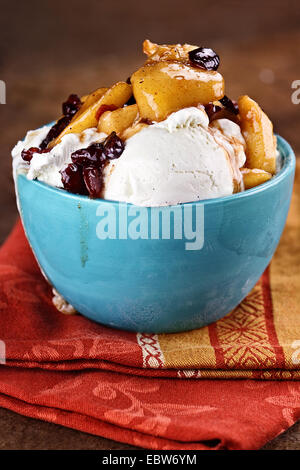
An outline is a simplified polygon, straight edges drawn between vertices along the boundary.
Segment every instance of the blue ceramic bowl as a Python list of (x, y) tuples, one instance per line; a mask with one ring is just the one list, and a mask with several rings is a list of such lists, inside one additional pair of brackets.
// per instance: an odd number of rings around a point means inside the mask
[[(282, 169), (272, 180), (260, 186), (231, 196), (169, 207), (143, 209), (129, 204), (100, 200), (91, 200), (87, 197), (68, 193), (36, 181), (30, 181), (23, 175), (18, 175), (17, 182), (21, 215), (27, 236), (37, 260), (49, 281), (80, 313), (97, 322), (121, 329), (154, 333), (183, 331), (198, 328), (220, 319), (237, 306), (253, 287), (268, 264), (277, 246), (284, 227), (290, 203), (295, 167), (295, 155), (287, 142), (278, 136), (278, 146), (282, 160)], [(197, 233), (197, 241), (191, 242), (191, 229)], [(166, 221), (171, 212), (169, 227)], [(143, 238), (137, 237), (140, 228)], [(130, 224), (130, 234), (125, 235)]]

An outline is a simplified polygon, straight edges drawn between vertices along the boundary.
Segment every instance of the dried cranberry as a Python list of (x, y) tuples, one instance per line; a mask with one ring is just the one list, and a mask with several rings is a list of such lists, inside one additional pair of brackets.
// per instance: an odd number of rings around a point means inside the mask
[(102, 114), (107, 111), (112, 111), (117, 109), (117, 106), (113, 105), (101, 105), (97, 111), (96, 114), (96, 119), (99, 120)]
[(71, 162), (64, 170), (60, 171), (61, 175), (62, 182), (64, 187), (67, 191), (79, 194), (85, 194), (87, 193), (85, 184), (84, 184), (82, 172), (82, 166), (72, 163)]
[(104, 146), (100, 143), (95, 143), (86, 148), (80, 149), (72, 153), (71, 158), (73, 162), (80, 165), (85, 167), (88, 166), (100, 166), (105, 162), (106, 158), (104, 151)]
[(45, 149), (51, 141), (58, 137), (60, 134), (65, 128), (68, 125), (72, 118), (71, 114), (70, 116), (65, 116), (58, 120), (50, 129), (47, 135), (43, 141), (41, 142), (40, 147), (41, 149)]
[(108, 159), (114, 159), (120, 157), (124, 149), (124, 144), (114, 131), (112, 132), (103, 143), (95, 143), (86, 148), (78, 150), (72, 153), (71, 158), (73, 163), (68, 165), (61, 173), (63, 185), (66, 190), (76, 193), (83, 194), (88, 194), (92, 198), (100, 197), (103, 184), (102, 168)]
[(73, 116), (79, 109), (81, 105), (81, 101), (77, 94), (71, 94), (66, 101), (66, 102), (63, 103), (62, 107), (63, 115), (66, 116)]
[(42, 150), (40, 148), (36, 147), (32, 147), (28, 149), (23, 149), (21, 153), (21, 156), (24, 161), (30, 162), (32, 158), (34, 153), (39, 153), (39, 154), (43, 153), (47, 153), (51, 150), (50, 149), (46, 149)]
[(233, 101), (225, 95), (224, 96), (223, 98), (219, 100), (223, 106), (231, 112), (236, 115), (239, 113), (238, 103)]
[(44, 140), (41, 142), (40, 147), (41, 149), (45, 149), (51, 141), (58, 137), (61, 133), (71, 121), (74, 115), (79, 109), (81, 105), (80, 99), (76, 94), (71, 94), (67, 100), (67, 101), (63, 103), (62, 107), (64, 116), (61, 118), (52, 126)]
[(210, 122), (221, 119), (227, 119), (232, 121), (238, 124), (238, 120), (237, 115), (228, 109), (222, 106), (222, 107), (218, 106), (213, 103), (209, 103), (209, 104), (205, 106), (205, 110), (209, 118)]
[(189, 58), (191, 62), (193, 65), (206, 70), (217, 70), (219, 66), (220, 62), (220, 58), (219, 57), (214, 50), (213, 50), (209, 48), (200, 47), (189, 52)]
[(205, 106), (205, 110), (208, 116), (210, 121), (216, 119), (218, 114), (222, 109), (221, 107), (213, 104), (214, 103), (210, 103)]
[(116, 132), (113, 131), (106, 139), (103, 144), (106, 157), (109, 159), (114, 159), (119, 158), (124, 150), (125, 147), (123, 141), (117, 136)]
[(91, 198), (96, 198), (100, 197), (103, 184), (102, 174), (101, 169), (94, 167), (86, 167), (84, 168), (83, 169), (83, 179), (86, 187)]
[(26, 150), (27, 149), (24, 149), (22, 150), (21, 155), (22, 159), (27, 162), (30, 162), (32, 158), (34, 153), (40, 153), (40, 149), (36, 147), (32, 147)]

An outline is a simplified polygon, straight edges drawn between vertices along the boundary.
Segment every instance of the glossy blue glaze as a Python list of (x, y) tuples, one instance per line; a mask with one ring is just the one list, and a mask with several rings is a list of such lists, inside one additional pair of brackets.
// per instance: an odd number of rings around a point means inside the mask
[[(50, 187), (40, 182), (27, 180), (25, 176), (19, 174), (17, 182), (22, 219), (29, 241), (39, 263), (50, 282), (79, 312), (93, 320), (114, 327), (133, 331), (154, 332), (177, 332), (202, 327), (224, 316), (237, 306), (253, 287), (268, 264), (276, 248), (285, 224), (291, 197), (295, 166), (295, 157), (289, 145), (279, 136), (278, 145), (283, 163), (281, 171), (269, 182), (245, 192), (222, 198), (174, 206), (175, 215), (187, 206), (194, 211), (204, 204), (204, 244), (201, 250), (186, 250), (185, 239), (162, 239), (161, 229), (158, 239), (99, 239), (96, 234), (97, 225), (101, 218), (96, 215), (97, 210), (114, 208), (118, 217), (119, 212), (134, 206), (103, 200), (93, 200)], [(167, 211), (166, 207), (155, 210)]]

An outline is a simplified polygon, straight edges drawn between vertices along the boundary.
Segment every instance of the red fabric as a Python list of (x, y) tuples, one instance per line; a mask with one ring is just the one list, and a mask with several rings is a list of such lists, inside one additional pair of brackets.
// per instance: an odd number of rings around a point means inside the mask
[(0, 252), (0, 340), (5, 341), (7, 362), (0, 367), (0, 405), (25, 415), (59, 424), (134, 445), (154, 449), (205, 449), (209, 448), (246, 449), (256, 449), (294, 423), (300, 416), (300, 383), (293, 381), (222, 380), (196, 380), (175, 378), (175, 371), (147, 370), (141, 369), (142, 355), (134, 334), (110, 329), (96, 324), (80, 316), (65, 316), (55, 310), (51, 302), (51, 290), (40, 273), (19, 223)]

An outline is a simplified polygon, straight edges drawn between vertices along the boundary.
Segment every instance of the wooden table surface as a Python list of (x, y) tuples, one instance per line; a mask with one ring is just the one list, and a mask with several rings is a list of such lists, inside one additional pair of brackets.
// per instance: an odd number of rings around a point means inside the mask
[[(56, 118), (60, 113), (60, 104), (72, 91), (80, 95), (98, 87), (126, 79), (142, 61), (141, 42), (146, 36), (157, 42), (187, 42), (214, 47), (221, 57), (221, 72), (225, 75), (227, 95), (235, 98), (242, 94), (248, 94), (257, 100), (273, 120), (276, 132), (285, 137), (300, 156), (300, 105), (291, 103), (292, 82), (300, 78), (299, 52), (300, 48), (300, 9), (298, 1), (254, 0), (248, 4), (235, 1), (212, 2), (195, 0), (184, 2), (177, 0), (163, 2), (152, 0), (150, 9), (145, 9), (144, 3), (136, 0), (105, 2), (70, 0), (54, 0), (18, 2), (18, 16), (15, 3), (7, 0), (0, 0), (0, 79), (7, 83), (7, 104), (0, 106), (0, 182), (2, 202), (0, 206), (0, 243), (7, 236), (17, 217), (11, 173), (10, 149), (26, 132)], [(40, 421), (27, 418), (0, 408), (0, 449), (133, 449), (133, 447)], [(300, 422), (266, 445), (264, 449), (300, 449)]]

